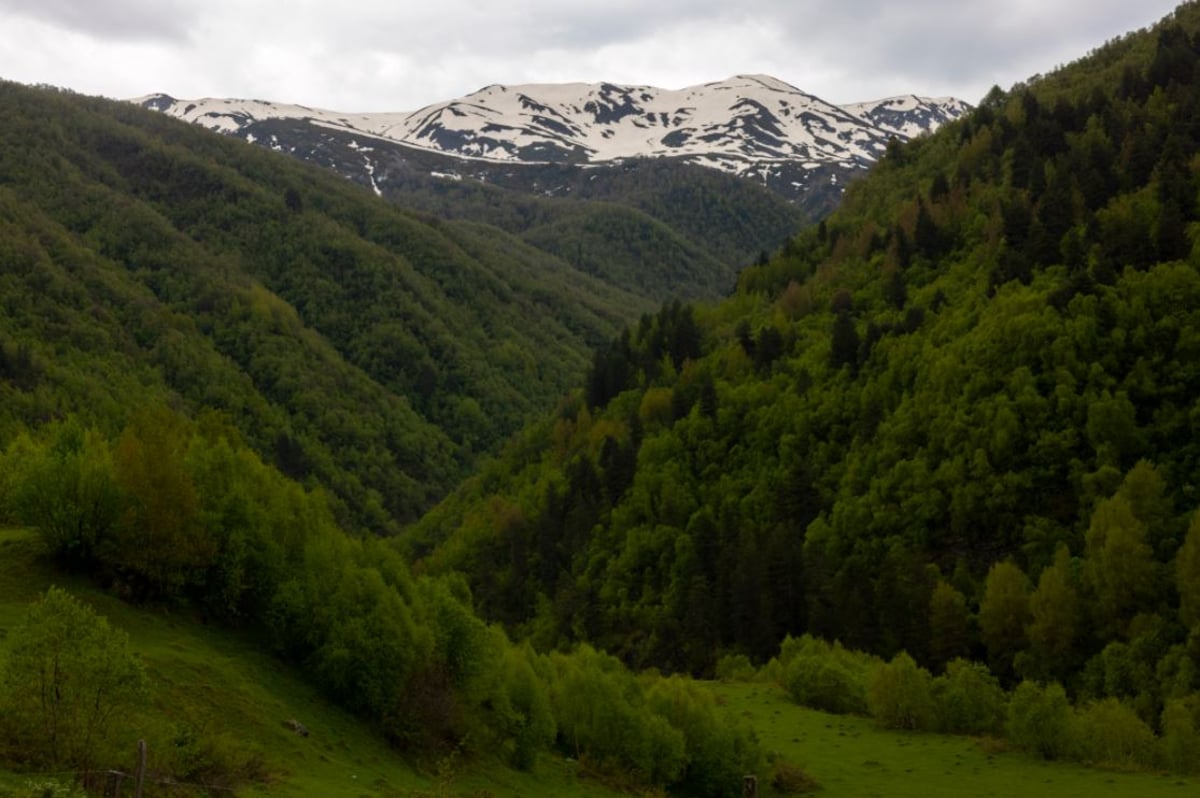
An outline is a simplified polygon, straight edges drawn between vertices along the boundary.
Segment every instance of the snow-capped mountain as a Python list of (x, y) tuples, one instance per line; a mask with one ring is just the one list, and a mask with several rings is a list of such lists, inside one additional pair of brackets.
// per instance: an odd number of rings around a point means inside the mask
[(161, 94), (135, 99), (139, 104), (212, 129), (291, 151), (291, 143), (279, 139), (263, 142), (261, 124), (271, 120), (301, 120), (322, 129), (354, 135), (364, 149), (383, 141), (472, 161), (513, 164), (602, 164), (643, 157), (673, 157), (756, 180), (795, 198), (815, 180), (836, 186), (883, 155), (890, 138), (905, 140), (933, 130), (969, 110), (968, 104), (953, 98), (898, 97), (844, 106), (834, 105), (769, 76), (745, 75), (677, 90), (599, 83), (492, 85), (461, 98), (435, 104), (412, 112), (355, 114), (253, 100), (214, 99), (180, 100)]

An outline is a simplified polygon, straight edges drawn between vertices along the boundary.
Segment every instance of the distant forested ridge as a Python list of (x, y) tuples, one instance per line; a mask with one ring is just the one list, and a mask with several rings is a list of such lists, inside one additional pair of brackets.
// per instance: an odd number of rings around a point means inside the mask
[[(797, 208), (775, 193), (751, 180), (672, 159), (634, 158), (601, 167), (562, 164), (518, 165), (471, 161), (468, 176), (461, 175), (463, 162), (450, 156), (373, 139), (370, 160), (365, 160), (357, 136), (297, 120), (275, 119), (254, 123), (246, 132), (257, 142), (274, 142), (296, 158), (319, 164), (376, 191), (399, 206), (445, 218), (480, 222), (497, 227), (603, 281), (647, 296), (657, 301), (718, 299), (732, 292), (738, 270), (793, 235), (804, 219), (819, 212)], [(822, 213), (837, 202), (816, 191)]]
[(932, 669), (964, 655), (985, 661), (1003, 683), (1058, 680), (1076, 697), (1128, 701), (1153, 725), (1167, 700), (1200, 690), (1200, 617), (1196, 613), (1200, 391), (1200, 6), (1189, 2), (1155, 27), (1122, 37), (1052, 74), (990, 94), (977, 110), (929, 137), (892, 149), (868, 177), (850, 187), (840, 210), (785, 244), (766, 262), (743, 270), (736, 294), (717, 306), (668, 305), (597, 351), (585, 386), (402, 538), (426, 571), (466, 573), (481, 611), (547, 647), (586, 639), (634, 664), (710, 674), (723, 650), (766, 660), (786, 635), (807, 632), (888, 657), (903, 649)]

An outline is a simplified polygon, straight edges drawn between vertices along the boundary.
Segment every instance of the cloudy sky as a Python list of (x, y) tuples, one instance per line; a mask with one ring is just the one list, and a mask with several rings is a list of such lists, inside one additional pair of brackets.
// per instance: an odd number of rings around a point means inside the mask
[(494, 83), (609, 81), (677, 88), (745, 73), (767, 73), (833, 102), (844, 103), (904, 93), (957, 96), (975, 103), (994, 83), (1004, 87), (1078, 57), (1112, 37), (1153, 23), (1177, 6), (1177, 0), (673, 0), (428, 0), (290, 0), (0, 0), (0, 78), (27, 83), (50, 83), (90, 94), (127, 98), (160, 91), (182, 98), (212, 96), (268, 99), (344, 111), (411, 110)]

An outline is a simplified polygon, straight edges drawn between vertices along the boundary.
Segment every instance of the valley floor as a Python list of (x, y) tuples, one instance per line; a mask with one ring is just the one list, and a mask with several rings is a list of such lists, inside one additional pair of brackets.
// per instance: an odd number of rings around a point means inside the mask
[[(349, 714), (334, 707), (287, 667), (256, 650), (254, 641), (203, 624), (186, 613), (135, 608), (53, 570), (40, 556), (36, 537), (24, 530), (0, 530), (0, 656), (4, 650), (5, 632), (20, 623), (28, 604), (53, 583), (67, 588), (128, 633), (154, 684), (148, 716), (186, 725), (232, 746), (260, 754), (266, 781), (238, 792), (249, 795), (408, 798), (423, 796), (568, 796), (580, 798), (611, 798), (619, 793), (576, 775), (573, 762), (543, 757), (535, 774), (517, 772), (492, 763), (447, 761), (418, 770)], [(1037, 760), (1012, 752), (989, 752), (985, 744), (965, 737), (880, 731), (866, 718), (829, 715), (796, 706), (777, 688), (763, 684), (725, 683), (713, 685), (727, 713), (753, 725), (765, 748), (799, 764), (820, 783), (822, 796), (1011, 796), (1059, 798), (1121, 796), (1180, 796), (1200, 793), (1199, 781), (1151, 774), (1109, 772)], [(22, 789), (29, 776), (0, 769), (0, 796)], [(304, 738), (284, 726), (289, 719), (299, 719), (312, 733)], [(773, 794), (765, 783), (762, 795)]]

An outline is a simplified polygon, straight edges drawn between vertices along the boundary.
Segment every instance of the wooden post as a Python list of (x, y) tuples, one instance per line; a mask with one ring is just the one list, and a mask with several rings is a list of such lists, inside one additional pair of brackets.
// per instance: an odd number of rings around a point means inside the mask
[(114, 770), (107, 771), (106, 781), (104, 789), (104, 798), (119, 798), (121, 790), (122, 781), (125, 774)]
[(147, 756), (147, 747), (144, 739), (138, 740), (138, 759), (135, 777), (134, 798), (142, 798)]
[(743, 785), (743, 798), (757, 798), (758, 794), (757, 781), (757, 777), (754, 775), (744, 776)]

